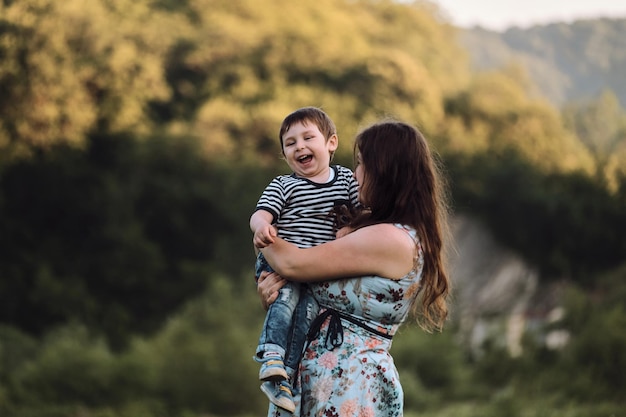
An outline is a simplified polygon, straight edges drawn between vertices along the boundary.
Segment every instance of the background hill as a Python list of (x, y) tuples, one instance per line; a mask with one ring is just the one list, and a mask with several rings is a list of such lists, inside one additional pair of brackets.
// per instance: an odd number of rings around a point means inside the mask
[(535, 93), (544, 96), (557, 106), (561, 106), (568, 101), (594, 98), (607, 89), (613, 91), (618, 98), (622, 106), (626, 106), (626, 19), (602, 19), (581, 20), (570, 23), (555, 23), (535, 26), (524, 29), (513, 27), (503, 32), (490, 31), (479, 27), (461, 30), (460, 41), (470, 54), (473, 67), (480, 70), (497, 68), (514, 63), (522, 66), (528, 71), (528, 75), (538, 88)]

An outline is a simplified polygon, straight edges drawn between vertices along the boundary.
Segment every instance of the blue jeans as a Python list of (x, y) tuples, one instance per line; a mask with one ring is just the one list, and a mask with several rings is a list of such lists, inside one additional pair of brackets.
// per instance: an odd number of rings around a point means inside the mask
[[(320, 307), (305, 283), (289, 282), (280, 289), (278, 297), (269, 307), (265, 319), (256, 352), (256, 356), (259, 360), (265, 351), (277, 352), (282, 355), (287, 371), (291, 376), (299, 364), (306, 340), (306, 336), (311, 323), (318, 313)], [(255, 275), (257, 279), (263, 271), (274, 272), (263, 256), (259, 253), (255, 266)]]

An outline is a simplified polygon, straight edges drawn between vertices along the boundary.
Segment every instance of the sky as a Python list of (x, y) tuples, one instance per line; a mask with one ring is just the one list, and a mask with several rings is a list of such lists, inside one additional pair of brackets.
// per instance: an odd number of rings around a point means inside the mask
[(478, 25), (491, 30), (502, 31), (512, 26), (526, 28), (530, 26), (551, 23), (556, 21), (570, 23), (575, 20), (603, 17), (626, 18), (626, 1), (621, 0), (482, 0), (433, 0), (447, 15), (448, 19), (453, 25), (461, 27), (471, 27)]

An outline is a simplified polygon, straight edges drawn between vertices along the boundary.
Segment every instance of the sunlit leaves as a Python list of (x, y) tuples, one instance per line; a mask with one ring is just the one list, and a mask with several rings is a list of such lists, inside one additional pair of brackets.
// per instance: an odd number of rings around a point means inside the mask
[[(348, 146), (359, 125), (390, 115), (409, 120), (432, 132), (443, 117), (442, 101), (443, 91), (452, 91), (461, 85), (466, 69), (459, 48), (449, 40), (453, 37), (450, 28), (437, 23), (425, 6), (384, 2), (321, 0), (314, 3), (297, 3), (280, 0), (265, 2), (263, 7), (252, 1), (218, 1), (197, 0), (189, 2), (189, 7), (198, 22), (197, 35), (199, 40), (176, 64), (180, 73), (200, 70), (209, 76), (192, 91), (198, 99), (192, 132), (207, 141), (206, 126), (230, 124), (230, 129), (218, 129), (211, 140), (216, 147), (229, 147), (220, 131), (233, 131), (232, 126), (246, 126), (246, 120), (233, 120), (239, 117), (278, 121), (295, 108), (307, 105), (321, 106), (335, 119), (345, 121), (338, 125), (346, 133), (344, 143)], [(242, 142), (260, 137), (274, 137), (276, 126), (270, 130), (229, 138), (234, 142), (232, 155), (240, 155), (239, 150), (256, 148)], [(207, 123), (210, 113), (229, 121)]]
[(564, 129), (558, 112), (545, 102), (529, 97), (524, 90), (525, 79), (515, 72), (501, 72), (487, 72), (477, 75), (473, 80), (467, 91), (451, 99), (447, 104), (448, 117), (456, 122), (447, 127), (449, 143), (452, 149), (470, 153), (489, 151), (499, 154), (508, 149), (515, 149), (541, 169), (552, 171), (569, 171), (576, 170), (591, 171), (592, 163), (589, 153), (576, 139)]
[(5, 9), (5, 14), (0, 21), (0, 53), (6, 57), (0, 64), (0, 109), (2, 113), (0, 120), (0, 143), (33, 146), (47, 146), (58, 141), (81, 145), (87, 133), (94, 130), (147, 132), (149, 125), (146, 109), (149, 100), (165, 100), (170, 94), (164, 79), (161, 58), (169, 44), (168, 37), (159, 36), (159, 32), (167, 26), (163, 17), (148, 8), (146, 2), (117, 2), (68, 0), (61, 2), (46, 0), (27, 0), (13, 3)]
[(570, 103), (563, 109), (564, 119), (566, 124), (589, 150), (595, 159), (597, 173), (613, 187), (618, 176), (626, 172), (626, 127), (626, 113), (621, 106), (614, 93), (606, 91), (594, 99)]

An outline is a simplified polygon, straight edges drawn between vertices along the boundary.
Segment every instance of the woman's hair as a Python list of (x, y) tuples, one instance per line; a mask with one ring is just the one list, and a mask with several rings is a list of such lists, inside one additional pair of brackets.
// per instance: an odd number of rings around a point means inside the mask
[(414, 127), (400, 121), (388, 120), (372, 125), (359, 133), (356, 138), (354, 147), (355, 159), (358, 152), (364, 169), (364, 184), (360, 184), (361, 192), (366, 191), (364, 204), (368, 207), (354, 221), (352, 226), (356, 228), (379, 223), (399, 223), (413, 227), (417, 232), (424, 254), (424, 266), (420, 284), (421, 308), (414, 302), (413, 309), (421, 326), (428, 330), (441, 329), (448, 313), (446, 300), (450, 290), (450, 284), (445, 263), (445, 241), (449, 235), (448, 220), (448, 210), (446, 188), (438, 166), (423, 135)]

